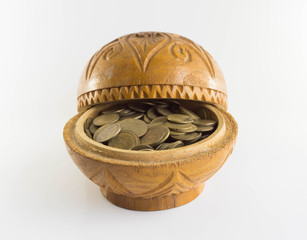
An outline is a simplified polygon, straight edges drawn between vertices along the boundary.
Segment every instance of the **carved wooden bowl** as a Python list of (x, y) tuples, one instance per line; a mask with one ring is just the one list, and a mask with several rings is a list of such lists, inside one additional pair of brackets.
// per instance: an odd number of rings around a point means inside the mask
[[(64, 129), (64, 138), (69, 153), (76, 164), (87, 177), (99, 186), (104, 196), (114, 204), (125, 208), (137, 210), (160, 210), (176, 207), (190, 202), (200, 194), (204, 186), (204, 182), (216, 172), (223, 164), (232, 151), (237, 134), (237, 124), (231, 115), (226, 111), (227, 105), (227, 98), (225, 84), (222, 74), (217, 65), (210, 55), (198, 45), (190, 40), (174, 34), (149, 32), (126, 35), (113, 41), (105, 46), (92, 57), (82, 75), (80, 82), (78, 96), (78, 114), (69, 120)], [(109, 147), (94, 141), (86, 136), (83, 127), (87, 118), (94, 117), (102, 110), (121, 102), (152, 98), (175, 99), (192, 110), (205, 106), (209, 117), (219, 122), (217, 128), (208, 138), (184, 147), (168, 150), (149, 152), (125, 150)]]

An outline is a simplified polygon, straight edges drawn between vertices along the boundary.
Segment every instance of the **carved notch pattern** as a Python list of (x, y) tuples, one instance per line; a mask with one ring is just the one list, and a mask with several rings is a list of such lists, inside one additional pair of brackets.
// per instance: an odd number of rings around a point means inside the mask
[(108, 88), (92, 91), (84, 94), (78, 97), (78, 110), (88, 106), (100, 103), (113, 101), (118, 100), (136, 99), (155, 98), (173, 98), (193, 100), (211, 102), (227, 106), (227, 95), (219, 91), (211, 89), (205, 88), (188, 86), (176, 85), (160, 85), (151, 85), (129, 86)]

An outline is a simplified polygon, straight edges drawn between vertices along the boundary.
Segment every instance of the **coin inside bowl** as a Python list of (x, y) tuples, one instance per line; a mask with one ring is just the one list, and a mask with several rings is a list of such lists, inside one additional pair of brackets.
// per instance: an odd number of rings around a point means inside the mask
[[(164, 154), (161, 155), (157, 153), (162, 151), (139, 151), (116, 148), (99, 143), (88, 137), (84, 131), (84, 125), (87, 119), (96, 117), (103, 111), (110, 109), (116, 108), (120, 105), (126, 105), (132, 103), (136, 103), (139, 101), (133, 100), (129, 100), (127, 101), (120, 101), (104, 104), (97, 105), (77, 115), (75, 121), (75, 126), (74, 135), (81, 144), (83, 148), (88, 149), (99, 158), (101, 157), (99, 153), (103, 153), (104, 156), (112, 155), (116, 151), (116, 161), (140, 161), (149, 162), (155, 161), (159, 162), (164, 161), (170, 161), (169, 156)], [(188, 147), (191, 145), (183, 146), (179, 144), (179, 148), (163, 150), (165, 152), (170, 152), (174, 158), (183, 156), (188, 157), (201, 152), (207, 151), (219, 141), (219, 137), (225, 133), (225, 121), (223, 115), (219, 109), (219, 108), (213, 105), (189, 100), (175, 100), (180, 102), (181, 105), (193, 111), (196, 111), (201, 108), (205, 108), (206, 110), (207, 117), (217, 122), (215, 130), (206, 138), (203, 139), (192, 144), (194, 148)], [(206, 148), (204, 149), (203, 142), (206, 142)]]
[[(204, 106), (193, 110), (189, 107), (183, 105), (180, 101), (170, 100), (156, 100), (152, 99), (150, 100), (129, 101), (124, 103), (120, 102), (101, 111), (96, 116), (88, 118), (84, 124), (84, 130), (87, 136), (97, 142), (116, 148), (139, 151), (149, 151), (166, 150), (189, 145), (206, 138), (210, 136), (216, 129), (217, 121), (210, 117), (207, 108)], [(147, 145), (150, 147), (144, 148), (139, 148), (138, 145)]]
[[(101, 191), (106, 198), (114, 204), (125, 208), (137, 210), (160, 210), (182, 205), (191, 201), (199, 195), (204, 186), (204, 182), (220, 169), (223, 164), (231, 153), (234, 145), (237, 133), (237, 124), (231, 115), (224, 109), (220, 107), (202, 102), (184, 101), (183, 105), (193, 109), (205, 106), (210, 119), (217, 121), (217, 125), (215, 130), (211, 135), (204, 139), (187, 146), (180, 146), (177, 148), (158, 151), (139, 151), (116, 148), (99, 143), (88, 137), (84, 130), (84, 125), (87, 119), (96, 117), (101, 112), (119, 103), (102, 104), (94, 106), (76, 115), (69, 120), (65, 126), (64, 131), (64, 138), (69, 153), (75, 163), (84, 174), (92, 181), (100, 187)], [(148, 145), (139, 145), (139, 148), (148, 148)]]

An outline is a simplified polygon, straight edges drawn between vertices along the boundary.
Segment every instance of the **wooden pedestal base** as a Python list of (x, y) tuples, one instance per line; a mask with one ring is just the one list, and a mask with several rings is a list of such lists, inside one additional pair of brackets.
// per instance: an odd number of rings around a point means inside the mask
[(162, 197), (143, 198), (141, 197), (128, 197), (124, 195), (119, 195), (113, 192), (111, 192), (103, 188), (100, 189), (103, 195), (112, 203), (120, 207), (133, 210), (144, 211), (152, 211), (168, 209), (180, 206), (188, 203), (195, 199), (202, 191), (204, 187), (204, 183), (201, 183), (199, 186), (186, 192), (184, 192), (177, 194), (173, 194)]

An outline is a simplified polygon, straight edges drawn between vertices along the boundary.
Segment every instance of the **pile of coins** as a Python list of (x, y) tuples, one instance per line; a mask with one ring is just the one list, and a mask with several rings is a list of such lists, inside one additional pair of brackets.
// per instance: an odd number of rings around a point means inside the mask
[(84, 125), (84, 130), (87, 136), (98, 142), (112, 147), (129, 150), (146, 151), (163, 150), (176, 148), (188, 145), (201, 140), (209, 136), (216, 128), (217, 122), (208, 118), (205, 107), (197, 109), (198, 114), (188, 108), (183, 106), (178, 102), (173, 100), (157, 101), (140, 101), (116, 105), (109, 109), (102, 111), (97, 117), (87, 119)]

